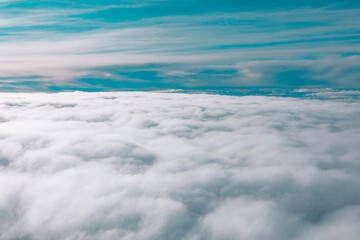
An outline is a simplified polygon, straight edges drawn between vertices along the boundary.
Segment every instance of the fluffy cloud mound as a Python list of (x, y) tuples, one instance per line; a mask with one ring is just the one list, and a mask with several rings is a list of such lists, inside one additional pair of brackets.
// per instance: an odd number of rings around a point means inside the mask
[(324, 239), (357, 239), (360, 234), (360, 106), (359, 101), (344, 98), (324, 99), (304, 99), (257, 96), (236, 97), (200, 94), (152, 93), (123, 92), (116, 93), (0, 94), (0, 239), (167, 239), (211, 239), (215, 240), (238, 239), (295, 239), (299, 240)]

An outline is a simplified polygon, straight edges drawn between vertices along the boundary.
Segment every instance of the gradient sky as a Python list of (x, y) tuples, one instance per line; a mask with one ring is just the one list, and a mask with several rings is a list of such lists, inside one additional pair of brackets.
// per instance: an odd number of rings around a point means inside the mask
[(146, 0), (142, 1), (88, 0), (69, 1), (65, 0), (44, 1), (40, 0), (0, 0), (0, 91), (47, 91), (70, 90), (105, 91), (132, 89), (143, 90), (150, 90), (174, 88), (185, 89), (227, 90), (248, 87), (306, 88), (310, 87), (331, 88), (360, 88), (360, 1), (307, 1), (288, 1), (196, 0)]

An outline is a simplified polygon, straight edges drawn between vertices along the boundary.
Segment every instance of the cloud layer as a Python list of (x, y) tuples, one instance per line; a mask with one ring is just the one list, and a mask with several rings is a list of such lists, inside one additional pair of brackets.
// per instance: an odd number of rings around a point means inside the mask
[(123, 92), (119, 93), (74, 93), (52, 94), (0, 94), (0, 239), (190, 239), (298, 239), (356, 239), (360, 233), (360, 164), (360, 103), (350, 98), (329, 98), (330, 91), (323, 100), (255, 96), (239, 97), (197, 94)]

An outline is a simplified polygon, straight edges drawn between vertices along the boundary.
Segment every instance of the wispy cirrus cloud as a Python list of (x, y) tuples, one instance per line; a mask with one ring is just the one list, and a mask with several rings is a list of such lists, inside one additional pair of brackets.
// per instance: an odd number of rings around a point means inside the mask
[[(259, 79), (255, 81), (250, 69), (244, 69), (244, 66), (253, 66), (254, 62), (264, 61), (261, 65), (266, 65), (271, 61), (275, 72), (283, 72), (283, 66), (275, 64), (290, 61), (294, 72), (308, 71), (308, 83), (320, 76), (312, 74), (313, 68), (307, 64), (311, 62), (318, 66), (336, 59), (349, 66), (344, 66), (340, 79), (354, 79), (356, 73), (344, 70), (352, 68), (351, 62), (359, 53), (359, 42), (358, 9), (325, 7), (319, 8), (293, 8), (286, 10), (256, 10), (232, 11), (226, 10), (215, 12), (209, 10), (202, 14), (191, 13), (167, 15), (159, 10), (168, 8), (168, 3), (160, 1), (140, 1), (126, 6), (118, 5), (113, 2), (105, 4), (83, 2), (73, 5), (66, 2), (53, 5), (43, 5), (30, 2), (28, 7), (15, 4), (11, 7), (4, 7), (4, 14), (0, 20), (0, 28), (4, 29), (4, 35), (0, 44), (0, 50), (2, 54), (0, 74), (4, 79), (8, 76), (10, 82), (25, 76), (42, 76), (42, 80), (54, 85), (72, 84), (76, 86), (80, 84), (79, 79), (91, 76), (94, 70), (104, 67), (133, 65), (156, 64), (165, 65), (172, 64), (173, 68), (167, 67), (158, 71), (166, 83), (175, 78), (164, 78), (172, 72), (197, 72), (206, 71), (210, 65), (216, 68), (243, 66), (240, 75), (251, 76), (246, 79), (239, 78), (239, 74), (235, 73), (231, 78), (221, 79), (221, 75), (210, 74), (208, 82), (195, 74), (183, 76), (183, 82), (193, 82), (179, 87), (196, 86), (200, 87), (243, 86), (257, 86), (260, 82), (265, 86), (277, 83), (272, 80), (265, 82)], [(326, 85), (341, 87), (358, 86), (356, 80), (336, 81), (330, 73), (328, 80), (324, 73), (320, 78)], [(135, 8), (127, 13), (116, 12), (128, 7)], [(290, 86), (297, 80), (293, 80), (279, 86)], [(153, 8), (153, 15), (141, 14)], [(257, 74), (263, 75), (271, 72), (263, 71)], [(295, 63), (304, 63), (297, 69)], [(106, 71), (100, 74), (110, 76)], [(273, 79), (271, 75), (263, 78)], [(294, 85), (298, 87), (302, 80)]]

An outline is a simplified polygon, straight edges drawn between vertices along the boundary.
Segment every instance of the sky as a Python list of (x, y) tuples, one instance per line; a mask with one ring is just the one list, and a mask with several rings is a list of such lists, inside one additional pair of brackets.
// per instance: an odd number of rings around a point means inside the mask
[(24, 239), (105, 240), (131, 240), (135, 239), (156, 240), (320, 240), (358, 240), (360, 233), (360, 120), (360, 91), (343, 91), (310, 92), (303, 98), (264, 96), (229, 96), (210, 94), (190, 94), (131, 91), (110, 92), (0, 93), (0, 240)]
[(347, 0), (289, 1), (196, 0), (145, 0), (141, 1), (87, 0), (68, 1), (64, 0), (47, 1), (43, 0), (0, 0), (0, 91), (55, 91), (72, 90), (95, 91), (140, 90), (177, 89), (200, 90), (232, 90), (244, 88), (332, 88), (349, 89), (360, 88), (360, 2)]

